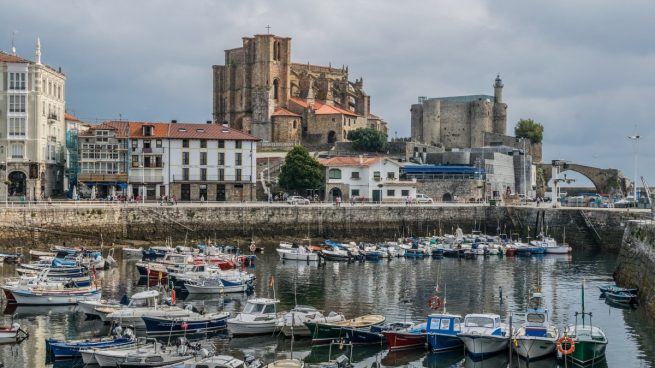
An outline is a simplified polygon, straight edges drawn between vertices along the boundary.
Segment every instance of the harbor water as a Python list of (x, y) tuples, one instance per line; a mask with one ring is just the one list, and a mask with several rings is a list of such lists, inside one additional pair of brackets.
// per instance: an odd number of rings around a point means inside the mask
[[(463, 315), (476, 312), (500, 313), (505, 320), (511, 312), (523, 312), (530, 292), (540, 287), (553, 320), (561, 329), (575, 321), (574, 312), (581, 310), (581, 285), (585, 284), (586, 310), (593, 312), (593, 323), (604, 330), (609, 340), (606, 357), (596, 367), (652, 367), (655, 363), (655, 324), (639, 309), (621, 309), (610, 306), (600, 296), (598, 286), (612, 282), (616, 255), (589, 247), (576, 249), (572, 255), (548, 255), (504, 258), (495, 256), (472, 259), (410, 259), (398, 258), (388, 261), (343, 263), (331, 261), (321, 265), (279, 260), (273, 244), (257, 257), (254, 267), (245, 268), (256, 275), (255, 295), (280, 298), (280, 310), (290, 310), (296, 303), (311, 305), (327, 312), (334, 311), (342, 313), (348, 318), (366, 314), (384, 314), (388, 321), (422, 321), (430, 312), (427, 302), (439, 285), (439, 295), (445, 300), (448, 312)], [(370, 367), (375, 364), (387, 367), (499, 367), (509, 364), (509, 354), (502, 354), (483, 361), (471, 361), (460, 351), (442, 354), (430, 354), (421, 350), (414, 350), (390, 353), (384, 347), (370, 346), (339, 350), (339, 346), (312, 348), (309, 340), (298, 339), (294, 341), (276, 335), (241, 338), (214, 335), (210, 340), (219, 351), (238, 356), (252, 354), (266, 362), (291, 356), (315, 363), (327, 360), (341, 354), (351, 355), (357, 367)], [(46, 363), (45, 338), (72, 339), (106, 335), (109, 327), (98, 320), (89, 320), (73, 306), (8, 306), (3, 302), (0, 306), (0, 325), (9, 325), (14, 320), (30, 333), (29, 338), (20, 344), (0, 345), (0, 362), (7, 367), (36, 367), (53, 366)], [(103, 298), (119, 299), (150, 287), (139, 277), (134, 261), (121, 260), (117, 250), (118, 268), (97, 272), (103, 288)], [(224, 296), (178, 296), (178, 304), (190, 303), (206, 311), (224, 310), (238, 312), (249, 296), (241, 294), (228, 294)], [(552, 358), (529, 363), (530, 367), (564, 367), (564, 363)], [(0, 279), (15, 276), (15, 266), (6, 264), (0, 267)], [(512, 367), (528, 367), (527, 363), (513, 356)], [(84, 366), (81, 362), (58, 362), (55, 366)]]

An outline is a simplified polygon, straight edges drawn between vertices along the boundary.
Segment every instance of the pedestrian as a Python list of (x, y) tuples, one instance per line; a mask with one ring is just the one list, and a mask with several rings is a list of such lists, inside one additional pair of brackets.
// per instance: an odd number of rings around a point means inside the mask
[(52, 206), (50, 205), (52, 205), (52, 200), (50, 196), (48, 198), (48, 205)]
[(177, 203), (176, 195), (173, 195), (172, 198), (173, 205), (176, 205)]
[(336, 207), (340, 207), (341, 202), (341, 198), (340, 196), (336, 196), (335, 200), (336, 202)]
[(409, 206), (410, 200), (410, 196), (408, 196), (405, 198), (405, 202), (406, 206)]

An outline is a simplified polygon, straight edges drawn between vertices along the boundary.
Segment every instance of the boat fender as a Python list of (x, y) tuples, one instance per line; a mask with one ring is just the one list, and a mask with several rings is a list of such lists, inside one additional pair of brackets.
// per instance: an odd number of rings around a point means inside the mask
[[(556, 345), (557, 350), (562, 354), (566, 356), (572, 354), (575, 350), (575, 343), (572, 338), (568, 337), (569, 336), (565, 336), (557, 340)], [(569, 346), (566, 350), (564, 345), (568, 345)]]

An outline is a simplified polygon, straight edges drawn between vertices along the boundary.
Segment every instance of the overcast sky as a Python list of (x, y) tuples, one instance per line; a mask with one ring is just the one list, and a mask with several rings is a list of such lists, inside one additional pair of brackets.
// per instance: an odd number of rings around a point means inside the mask
[(272, 33), (293, 38), (292, 61), (349, 66), (351, 80), (363, 76), (366, 91), (372, 98), (372, 112), (389, 121), (390, 135), (409, 136), (410, 106), (420, 96), (434, 97), (473, 94), (493, 94), (492, 82), (499, 71), (505, 84), (504, 99), (508, 106), (508, 135), (518, 119), (531, 117), (545, 126), (544, 160), (563, 159), (589, 165), (622, 169), (627, 176), (633, 177), (634, 148), (627, 136), (637, 133), (642, 137), (639, 144), (639, 173), (655, 186), (652, 119), (655, 96), (655, 56), (653, 43), (655, 2), (643, 0), (626, 2), (603, 0), (551, 1), (509, 0), (395, 1), (369, 0), (289, 1), (212, 0), (182, 1), (155, 0), (67, 1), (0, 0), (0, 50), (10, 51), (12, 31), (16, 31), (16, 47), (20, 56), (33, 59), (36, 36), (41, 38), (43, 61), (55, 67), (61, 66), (67, 76), (66, 93), (68, 111), (89, 122), (117, 118), (152, 121), (204, 121), (212, 118), (212, 64), (224, 64), (224, 50), (241, 46), (241, 37), (264, 33), (268, 24)]

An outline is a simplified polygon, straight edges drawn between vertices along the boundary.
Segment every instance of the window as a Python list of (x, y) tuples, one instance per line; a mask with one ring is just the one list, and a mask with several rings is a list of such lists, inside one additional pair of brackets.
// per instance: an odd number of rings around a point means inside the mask
[[(136, 140), (132, 140), (132, 151), (135, 151), (137, 149), (138, 145), (138, 141)], [(96, 135), (100, 135), (98, 133), (100, 132), (96, 131)]]
[(26, 129), (25, 118), (21, 117), (10, 117), (9, 120), (9, 127), (8, 136), (15, 137), (26, 137)]
[(242, 153), (236, 153), (235, 156), (235, 165), (237, 166), (241, 166), (242, 164)]
[(278, 99), (279, 91), (279, 80), (277, 79), (276, 78), (273, 82), (273, 99), (276, 100)]
[(387, 196), (390, 197), (394, 197), (395, 195), (395, 190), (387, 190)]
[(443, 330), (447, 331), (450, 330), (450, 319), (444, 318), (442, 319), (441, 320), (440, 329)]
[(148, 149), (152, 148), (151, 147), (151, 141), (149, 140), (144, 140), (143, 143), (143, 148)]
[(162, 157), (160, 156), (156, 156), (155, 159), (155, 167), (161, 168), (162, 166), (163, 168), (162, 161)]
[(25, 90), (26, 88), (26, 77), (25, 73), (15, 72), (10, 72), (9, 75), (9, 89), (12, 90)]
[(237, 149), (241, 149), (242, 147), (242, 141), (237, 140), (235, 143), (236, 150)]
[(404, 198), (405, 197), (409, 196), (409, 192), (411, 191), (407, 190), (401, 190), (401, 194)]
[(235, 172), (235, 181), (241, 181), (242, 179), (242, 170), (240, 169), (236, 169)]
[(354, 189), (352, 190), (351, 191), (351, 197), (354, 197), (359, 196), (360, 191), (358, 189)]
[(360, 179), (360, 173), (357, 171), (353, 171), (351, 174), (351, 179)]
[(152, 136), (153, 131), (153, 127), (147, 125), (142, 127), (143, 135), (146, 136)]
[(144, 167), (151, 167), (151, 158), (149, 156), (145, 156), (143, 157)]
[(341, 179), (341, 170), (339, 169), (333, 168), (328, 171), (328, 175), (329, 179)]
[(218, 143), (218, 148), (225, 148), (225, 141), (223, 140), (219, 140)]
[(395, 172), (387, 172), (387, 179), (394, 180), (395, 178)]
[(205, 168), (201, 168), (200, 171), (200, 180), (202, 181), (206, 181), (207, 179), (207, 169)]
[(207, 148), (207, 141), (205, 140), (200, 140), (200, 148)]
[(225, 165), (225, 153), (221, 152), (219, 153), (218, 154), (218, 165)]
[(189, 152), (182, 152), (182, 164), (184, 165), (188, 165), (189, 163)]
[(225, 180), (224, 169), (220, 168), (222, 169), (218, 169), (218, 181), (223, 181)]
[(207, 165), (207, 152), (200, 152), (200, 165)]
[(374, 171), (373, 175), (374, 179), (374, 180), (379, 181), (381, 179), (381, 175), (380, 171)]
[(139, 163), (139, 156), (135, 155), (132, 155), (132, 167), (135, 168), (140, 166)]
[(23, 95), (10, 95), (9, 98), (9, 112), (25, 112), (25, 96)]
[(162, 148), (162, 141), (163, 140), (160, 139), (156, 140), (156, 148)]
[(292, 125), (293, 129), (296, 129), (297, 127), (297, 121), (295, 120), (294, 119)]
[(189, 140), (187, 139), (183, 139), (182, 142), (182, 147), (185, 148), (189, 148)]
[(183, 168), (182, 171), (183, 180), (186, 181), (190, 180), (189, 179), (189, 168)]
[(11, 158), (14, 159), (21, 159), (24, 157), (23, 148), (24, 148), (22, 143), (12, 143), (10, 147), (11, 151), (10, 150)]

